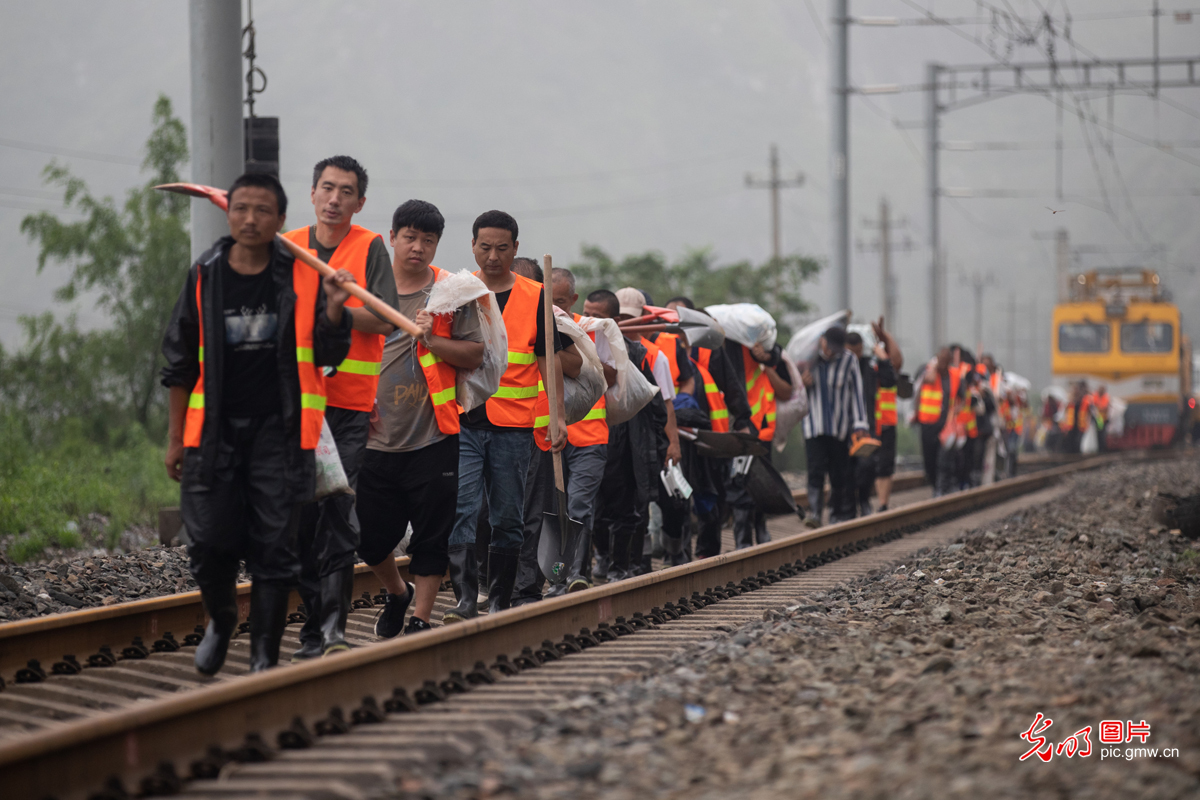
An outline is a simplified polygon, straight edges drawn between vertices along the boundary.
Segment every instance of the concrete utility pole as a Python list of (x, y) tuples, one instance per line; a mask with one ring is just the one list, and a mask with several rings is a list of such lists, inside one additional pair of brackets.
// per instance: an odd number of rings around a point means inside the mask
[(780, 179), (778, 152), (775, 144), (771, 144), (769, 158), (770, 177), (765, 180), (756, 179), (748, 173), (745, 179), (747, 187), (754, 188), (768, 188), (771, 193), (772, 251), (773, 259), (777, 261), (782, 258), (781, 237), (780, 206), (780, 188), (798, 188), (804, 184), (805, 178), (804, 173), (797, 173), (794, 178), (786, 179)]
[(832, 0), (832, 20), (833, 26), (831, 48), (832, 103), (831, 126), (831, 164), (832, 232), (832, 267), (835, 278), (835, 309), (851, 309), (849, 260), (850, 256), (849, 189), (848, 101), (850, 92), (848, 70), (848, 37), (849, 31), (848, 0)]
[(1071, 256), (1070, 251), (1068, 233), (1067, 228), (1060, 228), (1055, 231), (1056, 253), (1056, 279), (1058, 302), (1063, 303), (1070, 301), (1071, 284), (1070, 265)]
[[(242, 173), (244, 156), (241, 85), (241, 39), (242, 25), (240, 0), (189, 0), (191, 79), (191, 148), (192, 182), (226, 188)], [(194, 260), (219, 237), (229, 232), (224, 215), (206, 200), (193, 198), (191, 202), (191, 252)]]
[(976, 359), (981, 356), (983, 349), (983, 304), (984, 292), (987, 287), (993, 284), (993, 278), (990, 274), (986, 276), (977, 273), (971, 277), (963, 276), (963, 282), (971, 287), (974, 293), (974, 344)]
[(926, 122), (927, 144), (928, 230), (930, 250), (930, 353), (936, 354), (946, 340), (944, 292), (945, 288), (944, 266), (940, 259), (939, 172), (938, 168), (939, 130), (939, 112), (937, 84), (940, 66), (931, 62), (926, 68), (927, 73)]
[(912, 252), (917, 248), (907, 236), (898, 244), (892, 240), (892, 230), (904, 228), (907, 224), (906, 219), (892, 220), (888, 199), (885, 197), (880, 200), (879, 220), (875, 221), (863, 219), (864, 227), (878, 229), (880, 233), (879, 240), (865, 244), (859, 241), (856, 248), (861, 252), (879, 252), (881, 256), (881, 285), (883, 296), (883, 313), (886, 325), (894, 332), (899, 330), (896, 299), (896, 283), (892, 268), (892, 254), (896, 252)]
[(1010, 291), (1008, 298), (1008, 332), (1007, 353), (1005, 367), (1010, 370), (1015, 371), (1016, 335), (1016, 304), (1015, 293)]

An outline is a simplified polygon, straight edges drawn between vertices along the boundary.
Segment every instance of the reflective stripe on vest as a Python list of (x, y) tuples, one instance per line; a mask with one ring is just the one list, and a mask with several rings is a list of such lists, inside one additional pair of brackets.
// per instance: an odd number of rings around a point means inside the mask
[[(593, 446), (603, 444), (607, 444), (609, 433), (606, 408), (606, 398), (603, 393), (597, 402), (582, 420), (567, 427), (568, 441), (572, 446), (579, 447)], [(596, 332), (591, 330), (588, 335), (594, 343), (596, 337)], [(572, 314), (574, 320), (578, 323), (581, 318), (579, 314)]]
[(923, 383), (919, 394), (917, 420), (920, 424), (936, 424), (940, 418), (944, 398), (939, 377), (935, 383)]
[(705, 364), (700, 363), (702, 359), (707, 362), (711, 351), (701, 350), (700, 354), (701, 358), (693, 361), (703, 382), (704, 394), (708, 408), (708, 412), (711, 428), (715, 432), (726, 432), (730, 431), (729, 413), (725, 404), (723, 395)]
[(745, 370), (745, 380), (748, 399), (751, 409), (751, 420), (759, 430), (759, 440), (769, 442), (773, 440), (776, 424), (776, 409), (775, 394), (764, 366), (756, 361), (748, 348), (742, 345), (742, 354)]
[[(418, 360), (429, 389), (429, 398), (434, 408), (435, 418), (440, 432), (447, 434), (455, 434), (460, 432), (460, 407), (457, 402), (456, 388), (457, 372), (455, 368), (428, 350), (419, 340), (417, 346)], [(454, 313), (434, 314), (431, 331), (433, 335), (448, 339), (452, 338)], [(432, 265), (435, 283), (447, 277), (450, 273)]]
[[(302, 262), (296, 261), (293, 266), (293, 288), (297, 297), (293, 317), (295, 330), (297, 366), (300, 391), (300, 428), (302, 449), (314, 450), (319, 442), (327, 402), (324, 374), (313, 362), (313, 334), (315, 309), (320, 280), (320, 275)], [(197, 273), (195, 302), (196, 300), (197, 317), (200, 321), (198, 351), (200, 374), (189, 398), (184, 423), (183, 443), (185, 447), (200, 447), (206, 408), (206, 395), (205, 382), (206, 362), (202, 274)]]
[[(374, 405), (383, 352), (384, 336), (352, 329), (350, 348), (346, 358), (337, 368), (337, 373), (327, 380), (328, 405), (337, 407), (370, 412)], [(337, 246), (328, 264), (335, 269), (345, 269), (352, 273), (359, 286), (367, 286), (366, 266), (370, 245), (380, 235), (353, 224), (346, 236)], [(311, 226), (307, 226), (287, 233), (285, 237), (316, 254), (316, 249)], [(362, 301), (350, 296), (345, 303), (346, 308), (358, 309), (363, 307)], [(363, 310), (356, 313), (371, 313)]]
[(535, 412), (540, 376), (534, 351), (537, 333), (537, 315), (538, 303), (543, 285), (513, 273), (514, 284), (502, 314), (508, 340), (508, 365), (502, 376), (498, 390), (486, 403), (486, 417), (496, 426), (523, 428), (536, 427)]
[(897, 409), (897, 391), (896, 387), (883, 388), (877, 387), (875, 402), (876, 435), (881, 434), (884, 427), (894, 427), (898, 424)]

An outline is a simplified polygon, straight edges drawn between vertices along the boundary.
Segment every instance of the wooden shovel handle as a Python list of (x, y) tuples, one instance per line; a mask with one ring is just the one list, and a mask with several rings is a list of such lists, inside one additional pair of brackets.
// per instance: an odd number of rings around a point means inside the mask
[[(375, 311), (386, 320), (415, 338), (420, 336), (420, 330), (414, 322), (363, 287), (355, 283), (343, 284), (352, 296), (358, 299), (366, 306)], [(323, 276), (329, 276), (335, 273), (333, 268), (313, 255), (309, 250), (278, 234), (277, 239), (292, 252), (295, 257), (314, 269)]]

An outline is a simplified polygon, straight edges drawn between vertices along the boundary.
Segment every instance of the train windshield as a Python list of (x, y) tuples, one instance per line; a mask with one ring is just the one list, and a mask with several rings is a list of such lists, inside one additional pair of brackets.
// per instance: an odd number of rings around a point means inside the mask
[(1140, 353), (1170, 353), (1173, 348), (1173, 328), (1170, 322), (1141, 322), (1137, 323), (1122, 323), (1121, 328), (1121, 348), (1123, 352)]
[(1110, 325), (1103, 323), (1073, 322), (1060, 324), (1058, 334), (1059, 351), (1063, 353), (1107, 353), (1110, 349)]

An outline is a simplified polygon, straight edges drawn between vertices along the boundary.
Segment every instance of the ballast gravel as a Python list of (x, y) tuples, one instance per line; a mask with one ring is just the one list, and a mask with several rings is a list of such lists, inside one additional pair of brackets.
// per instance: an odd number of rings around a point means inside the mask
[[(1200, 491), (1200, 465), (1191, 458), (1164, 463), (1120, 466), (1072, 478), (1063, 499), (973, 531), (956, 542), (826, 593), (802, 597), (740, 630), (709, 640), (677, 656), (667, 670), (564, 701), (531, 735), (514, 733), (502, 748), (484, 750), (471, 763), (435, 766), (404, 781), (409, 796), (560, 798), (861, 798), (1200, 797), (1200, 559), (1193, 543), (1154, 524), (1149, 505), (1157, 489), (1185, 495)], [(1118, 721), (1120, 744), (1101, 744), (1101, 721)], [(1021, 739), (1040, 714), (1049, 727)], [(1150, 735), (1125, 740), (1145, 721)], [(1046, 744), (1021, 761), (1042, 736)]]

